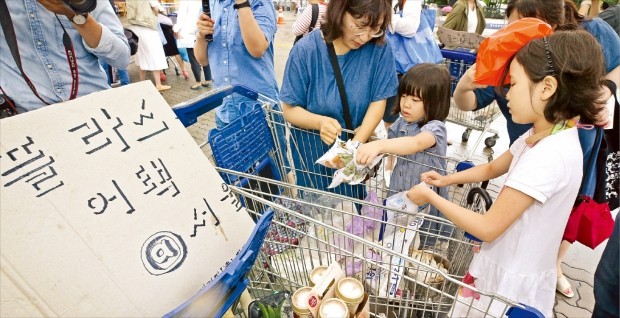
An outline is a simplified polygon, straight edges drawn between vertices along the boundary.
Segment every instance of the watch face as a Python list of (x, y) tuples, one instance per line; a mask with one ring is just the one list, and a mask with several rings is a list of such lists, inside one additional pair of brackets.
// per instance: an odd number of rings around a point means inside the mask
[(83, 25), (86, 21), (86, 17), (85, 15), (77, 14), (73, 17), (72, 22), (78, 25)]

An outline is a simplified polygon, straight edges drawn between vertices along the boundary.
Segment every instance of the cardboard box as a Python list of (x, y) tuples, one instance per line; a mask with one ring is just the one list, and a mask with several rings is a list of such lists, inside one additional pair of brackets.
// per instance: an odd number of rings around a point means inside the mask
[(112, 89), (2, 120), (0, 127), (0, 253), (0, 316), (143, 317), (162, 316), (193, 295), (217, 275), (244, 245), (255, 225), (236, 199), (157, 90), (148, 81)]

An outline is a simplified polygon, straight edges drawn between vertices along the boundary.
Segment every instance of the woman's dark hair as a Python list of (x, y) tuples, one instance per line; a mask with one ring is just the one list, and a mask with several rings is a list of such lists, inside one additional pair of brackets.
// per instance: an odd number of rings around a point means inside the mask
[(564, 5), (565, 10), (565, 14), (564, 23), (557, 30), (575, 30), (581, 28), (580, 23), (584, 21), (590, 21), (591, 19), (584, 16), (579, 13), (576, 4), (570, 0), (565, 0)]
[(505, 11), (505, 17), (508, 18), (511, 14), (514, 9), (515, 9), (515, 5), (517, 1), (518, 0), (508, 0), (507, 5)]
[(522, 18), (528, 17), (537, 18), (546, 22), (554, 28), (564, 25), (564, 0), (516, 0), (514, 3), (514, 7)]
[[(547, 38), (548, 50), (542, 38), (532, 40), (516, 53), (514, 57), (524, 68), (525, 72), (533, 83), (538, 83), (548, 76), (553, 76), (557, 81), (557, 88), (555, 93), (548, 101), (544, 111), (545, 119), (552, 124), (581, 115), (580, 122), (591, 124), (599, 111), (599, 104), (602, 103), (601, 88), (604, 79), (605, 69), (604, 59), (600, 45), (594, 37), (584, 30), (573, 30), (571, 31), (558, 31)], [(502, 83), (508, 75), (508, 71), (505, 71)]]
[(395, 114), (400, 113), (400, 101), (403, 95), (411, 95), (422, 99), (425, 116), (418, 124), (423, 125), (432, 120), (444, 121), (448, 115), (450, 106), (451, 86), (451, 78), (448, 70), (443, 64), (421, 63), (409, 69), (401, 78), (398, 90), (398, 96), (394, 111)]
[[(378, 28), (384, 31), (383, 35), (377, 38), (372, 38), (369, 42), (379, 43), (383, 43), (385, 38), (385, 32), (391, 20), (392, 13), (391, 0), (336, 0), (329, 1), (325, 21), (321, 23), (321, 28), (326, 42), (332, 42), (341, 36), (345, 14), (347, 12), (352, 15), (354, 19), (363, 19), (365, 22), (363, 27)], [(343, 27), (349, 27), (347, 24)]]

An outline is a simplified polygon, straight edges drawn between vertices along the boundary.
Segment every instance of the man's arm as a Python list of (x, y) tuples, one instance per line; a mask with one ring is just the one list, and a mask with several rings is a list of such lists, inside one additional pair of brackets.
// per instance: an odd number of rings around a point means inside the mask
[(197, 36), (194, 48), (194, 54), (196, 59), (200, 65), (205, 66), (209, 64), (208, 55), (207, 43), (206, 38), (205, 40), (206, 35), (213, 34), (214, 30), (213, 29), (214, 22), (207, 14), (201, 13), (197, 22)]
[[(75, 30), (79, 32), (82, 38), (85, 49), (100, 58), (105, 62), (119, 69), (126, 69), (129, 64), (129, 59), (130, 53), (128, 44), (121, 25), (108, 1), (104, 0), (98, 0), (97, 7), (88, 17), (85, 24), (81, 25), (73, 24)], [(76, 13), (61, 0), (38, 0), (40, 4), (48, 10), (54, 13), (65, 16), (71, 21)]]
[[(245, 46), (248, 51), (254, 58), (258, 58), (262, 56), (269, 46), (269, 43), (254, 16), (251, 7), (243, 7), (238, 9), (238, 13), (239, 25)], [(235, 3), (240, 4), (250, 0), (236, 0)]]

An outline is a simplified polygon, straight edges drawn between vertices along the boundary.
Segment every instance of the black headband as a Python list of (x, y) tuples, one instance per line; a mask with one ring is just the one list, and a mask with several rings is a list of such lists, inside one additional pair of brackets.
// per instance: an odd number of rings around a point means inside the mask
[(547, 37), (543, 37), (544, 46), (545, 46), (546, 55), (548, 63), (549, 71), (548, 69), (548, 74), (554, 77), (556, 76), (555, 67), (554, 69), (551, 53), (550, 48), (548, 42)]

